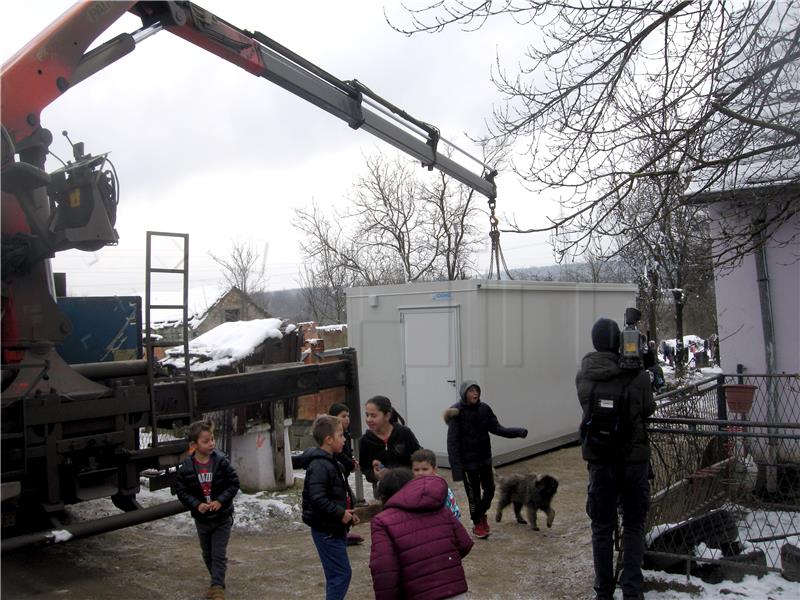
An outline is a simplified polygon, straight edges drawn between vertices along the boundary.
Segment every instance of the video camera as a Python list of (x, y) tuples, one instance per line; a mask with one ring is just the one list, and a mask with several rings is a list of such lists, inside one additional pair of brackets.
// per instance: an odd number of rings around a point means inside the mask
[(643, 334), (639, 332), (636, 326), (641, 318), (641, 311), (632, 307), (625, 309), (624, 318), (625, 326), (620, 336), (620, 357), (619, 366), (623, 369), (642, 369), (644, 365), (643, 356), (644, 349), (646, 345), (646, 338)]

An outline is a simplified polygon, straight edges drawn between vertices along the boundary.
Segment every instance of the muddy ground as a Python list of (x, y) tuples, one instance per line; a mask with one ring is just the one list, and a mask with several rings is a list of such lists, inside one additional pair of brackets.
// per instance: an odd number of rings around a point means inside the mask
[[(61, 545), (2, 555), (2, 597), (17, 599), (40, 598), (121, 599), (200, 599), (208, 583), (196, 539), (189, 527), (173, 528), (162, 525), (147, 524)], [(586, 468), (575, 445), (497, 469), (500, 473), (529, 472), (552, 474), (561, 482), (553, 503), (557, 515), (552, 529), (544, 528), (544, 515), (540, 513), (540, 531), (536, 532), (514, 522), (512, 510), (507, 511), (501, 524), (495, 524), (491, 512), (492, 535), (486, 540), (478, 540), (464, 563), (470, 590), (469, 599), (593, 599), (591, 555), (588, 519), (585, 514)], [(324, 598), (323, 574), (307, 528), (299, 525), (270, 528), (260, 534), (235, 531), (229, 547), (228, 599)], [(349, 548), (353, 577), (348, 598), (373, 598), (369, 568), (369, 524), (361, 524), (355, 531), (365, 536), (364, 544)], [(466, 520), (466, 501), (462, 484), (451, 484)]]

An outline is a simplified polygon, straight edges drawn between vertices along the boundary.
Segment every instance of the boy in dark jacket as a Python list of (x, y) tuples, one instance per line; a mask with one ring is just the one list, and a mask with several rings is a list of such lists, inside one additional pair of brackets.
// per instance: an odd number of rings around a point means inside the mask
[(469, 504), (470, 516), (474, 525), (472, 534), (481, 539), (488, 537), (490, 530), (486, 516), (494, 495), (495, 489), (490, 437), (489, 433), (508, 438), (527, 438), (528, 430), (523, 428), (507, 428), (500, 425), (490, 406), (480, 400), (481, 390), (476, 381), (467, 380), (461, 384), (459, 394), (461, 400), (445, 412), (445, 421), (448, 426), (447, 444), (449, 460), (454, 481), (463, 480)]
[[(350, 413), (349, 409), (345, 404), (339, 403), (335, 403), (330, 408), (328, 414), (339, 418), (342, 422), (344, 438), (345, 440), (342, 452), (335, 455), (336, 460), (341, 464), (345, 478), (349, 478), (349, 476), (356, 468), (358, 464), (354, 457), (352, 442), (350, 431)], [(347, 545), (356, 545), (363, 542), (363, 536), (349, 531), (346, 538)]]
[(312, 434), (319, 447), (305, 453), (302, 457), (306, 473), (302, 498), (302, 521), (310, 526), (313, 539), (321, 561), (326, 580), (326, 600), (342, 600), (346, 595), (352, 574), (346, 547), (346, 535), (349, 527), (358, 523), (358, 518), (353, 511), (353, 496), (339, 462), (333, 457), (344, 449), (343, 427), (339, 418), (323, 414), (317, 418), (312, 427)]
[(212, 423), (208, 421), (198, 421), (190, 425), (188, 437), (192, 454), (179, 465), (175, 484), (177, 498), (190, 510), (195, 522), (204, 561), (211, 576), (211, 585), (204, 597), (215, 600), (224, 600), (225, 578), (227, 562), (226, 552), (233, 521), (233, 500), (239, 489), (238, 475), (228, 459), (216, 450)]

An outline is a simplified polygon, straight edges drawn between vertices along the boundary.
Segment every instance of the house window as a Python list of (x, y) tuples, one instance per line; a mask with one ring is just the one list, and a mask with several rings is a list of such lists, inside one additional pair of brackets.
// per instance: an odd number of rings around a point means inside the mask
[(224, 314), (224, 318), (225, 322), (236, 321), (240, 321), (240, 309), (225, 309)]

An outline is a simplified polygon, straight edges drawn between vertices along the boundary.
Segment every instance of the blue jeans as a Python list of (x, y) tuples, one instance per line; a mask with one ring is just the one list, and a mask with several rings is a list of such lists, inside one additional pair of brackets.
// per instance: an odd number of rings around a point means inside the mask
[(211, 585), (225, 588), (225, 578), (227, 563), (227, 549), (233, 522), (233, 515), (216, 522), (206, 522), (195, 520), (196, 527), (200, 543), (203, 559), (211, 576)]
[(617, 506), (621, 504), (623, 515), (623, 567), (619, 583), (624, 596), (640, 597), (643, 592), (642, 564), (645, 546), (644, 527), (650, 501), (649, 464), (644, 463), (607, 464), (588, 464), (589, 484), (587, 503), (587, 513), (591, 520), (592, 538), (595, 577), (594, 590), (598, 596), (612, 597), (616, 586), (613, 561), (614, 556), (613, 535), (617, 520)]
[(321, 561), (326, 580), (326, 600), (344, 600), (348, 590), (352, 573), (346, 546), (346, 536), (337, 537), (311, 528), (312, 537)]

